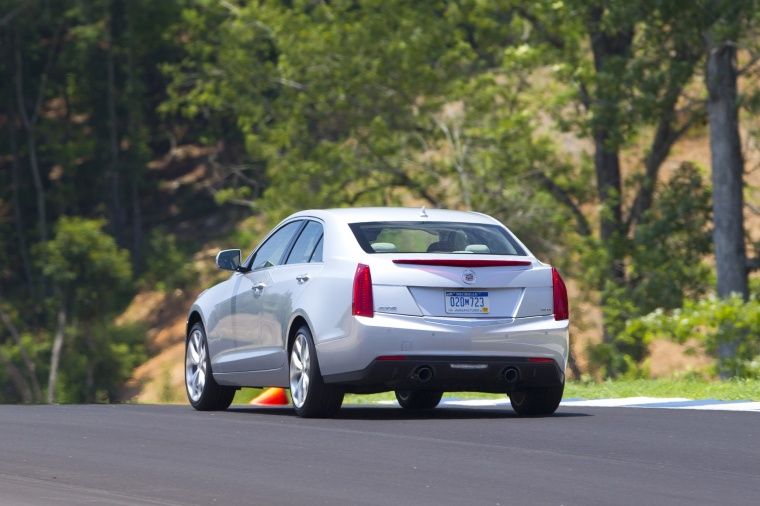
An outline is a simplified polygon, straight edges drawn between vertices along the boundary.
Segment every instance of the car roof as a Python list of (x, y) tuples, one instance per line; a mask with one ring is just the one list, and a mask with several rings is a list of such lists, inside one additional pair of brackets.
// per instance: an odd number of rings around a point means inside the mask
[(360, 207), (356, 208), (338, 208), (319, 210), (306, 210), (294, 214), (289, 218), (306, 217), (313, 217), (350, 223), (382, 221), (424, 221), (422, 220), (458, 222), (499, 224), (498, 221), (484, 214), (473, 212), (442, 209), (430, 209), (423, 207)]

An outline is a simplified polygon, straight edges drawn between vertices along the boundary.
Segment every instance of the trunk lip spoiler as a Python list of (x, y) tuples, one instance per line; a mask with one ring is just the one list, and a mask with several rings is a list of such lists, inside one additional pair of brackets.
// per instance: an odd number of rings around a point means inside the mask
[(470, 259), (395, 259), (391, 261), (395, 264), (406, 265), (422, 265), (431, 266), (454, 267), (476, 268), (479, 267), (527, 267), (532, 265), (531, 260), (492, 260)]

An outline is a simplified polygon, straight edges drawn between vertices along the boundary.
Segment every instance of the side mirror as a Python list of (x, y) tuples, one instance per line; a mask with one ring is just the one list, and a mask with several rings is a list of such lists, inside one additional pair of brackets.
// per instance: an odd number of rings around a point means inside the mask
[(237, 249), (233, 249), (231, 250), (224, 250), (219, 252), (216, 257), (216, 264), (218, 268), (230, 271), (238, 271), (241, 263), (241, 250)]

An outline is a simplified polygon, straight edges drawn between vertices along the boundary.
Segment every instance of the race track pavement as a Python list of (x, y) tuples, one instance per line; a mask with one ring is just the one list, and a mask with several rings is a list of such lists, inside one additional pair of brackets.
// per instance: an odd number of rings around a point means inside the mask
[[(684, 398), (663, 398), (641, 397), (631, 397), (629, 398), (601, 399), (586, 400), (571, 398), (562, 400), (561, 406), (568, 407), (615, 407), (648, 408), (681, 409), (723, 411), (739, 411), (760, 412), (760, 402), (746, 401), (691, 400)], [(444, 398), (439, 405), (446, 406), (477, 407), (486, 407), (509, 406), (509, 399), (463, 400), (453, 398)], [(392, 404), (396, 401), (388, 401), (387, 404)]]

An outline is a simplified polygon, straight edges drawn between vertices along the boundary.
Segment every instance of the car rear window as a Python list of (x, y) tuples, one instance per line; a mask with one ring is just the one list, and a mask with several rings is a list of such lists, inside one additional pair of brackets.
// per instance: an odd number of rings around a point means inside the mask
[(468, 223), (419, 221), (417, 222), (376, 222), (354, 223), (349, 225), (361, 247), (368, 253), (447, 253), (527, 256), (526, 252), (512, 236), (503, 228), (496, 225)]

